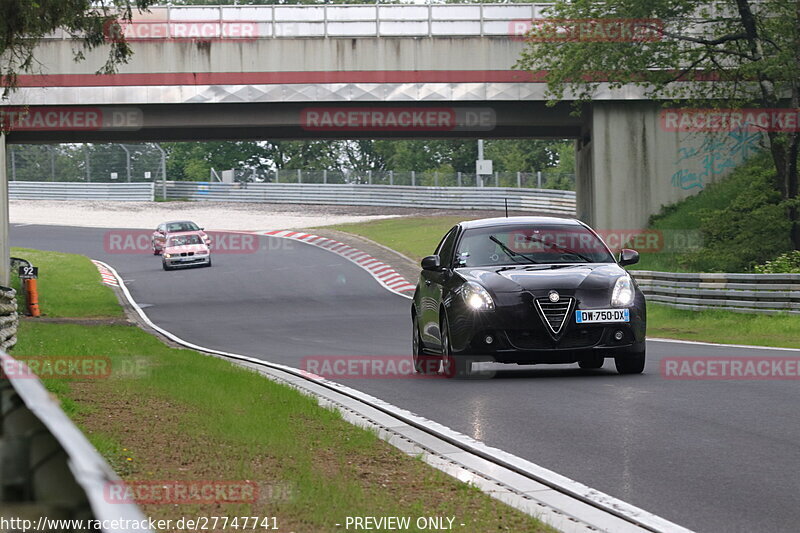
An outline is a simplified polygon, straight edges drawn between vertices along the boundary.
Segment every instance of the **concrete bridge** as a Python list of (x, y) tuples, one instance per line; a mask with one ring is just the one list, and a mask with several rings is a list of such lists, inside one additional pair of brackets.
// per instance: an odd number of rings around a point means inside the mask
[[(569, 100), (552, 107), (546, 106), (541, 75), (512, 69), (526, 44), (521, 35), (534, 19), (546, 17), (547, 4), (370, 5), (185, 7), (156, 8), (120, 30), (108, 28), (109, 40), (123, 33), (133, 46), (135, 57), (114, 75), (94, 74), (105, 60), (107, 48), (99, 47), (78, 64), (72, 60), (73, 41), (60, 32), (44, 40), (35, 52), (42, 70), (19, 78), (20, 88), (5, 105), (6, 117), (19, 118), (5, 140), (10, 143), (48, 142), (307, 138), (448, 137), (473, 138), (532, 137), (572, 138), (576, 141), (578, 217), (602, 229), (640, 229), (659, 208), (695, 192), (754, 153), (757, 139), (731, 136), (712, 142), (703, 134), (683, 133), (664, 127), (659, 107), (632, 86), (614, 90), (602, 84), (579, 118), (572, 116)], [(4, 149), (0, 145), (0, 173), (5, 171)], [(30, 106), (25, 115), (16, 115), (17, 106)]]

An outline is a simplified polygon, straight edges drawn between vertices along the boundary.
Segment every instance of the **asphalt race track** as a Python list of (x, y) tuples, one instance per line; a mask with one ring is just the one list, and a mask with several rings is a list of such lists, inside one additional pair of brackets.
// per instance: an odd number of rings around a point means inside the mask
[[(452, 381), (441, 379), (349, 379), (344, 383), (560, 473), (689, 528), (704, 532), (787, 532), (799, 530), (800, 458), (799, 390), (797, 381), (679, 381), (662, 379), (658, 362), (666, 356), (799, 356), (800, 352), (710, 346), (652, 341), (648, 343), (648, 364), (643, 376), (618, 376), (610, 360), (602, 370), (584, 371), (572, 366), (505, 367), (492, 380)], [(11, 225), (12, 246), (80, 253), (105, 261), (117, 269), (137, 301), (156, 324), (193, 343), (300, 367), (304, 357), (323, 355), (410, 355), (410, 300), (386, 291), (367, 273), (345, 259), (322, 249), (292, 241), (261, 236), (261, 250), (248, 254), (213, 254), (214, 267), (168, 272), (162, 271), (160, 259), (148, 254), (112, 254), (104, 251), (104, 229)]]

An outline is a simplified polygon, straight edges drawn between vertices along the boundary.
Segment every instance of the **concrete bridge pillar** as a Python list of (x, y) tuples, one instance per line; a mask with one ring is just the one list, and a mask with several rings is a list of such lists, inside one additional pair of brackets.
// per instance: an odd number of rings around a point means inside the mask
[(6, 141), (5, 134), (0, 132), (0, 285), (9, 286), (10, 282), (10, 258), (9, 233), (9, 211), (8, 188), (7, 171), (6, 148)]
[(757, 153), (761, 148), (761, 134), (734, 131), (713, 133), (673, 131), (662, 119), (663, 108), (656, 103), (645, 101), (594, 102), (586, 116), (581, 138), (576, 141), (577, 216), (598, 229), (609, 230), (639, 229), (646, 227), (650, 216), (659, 212), (662, 206), (671, 204), (696, 193)]

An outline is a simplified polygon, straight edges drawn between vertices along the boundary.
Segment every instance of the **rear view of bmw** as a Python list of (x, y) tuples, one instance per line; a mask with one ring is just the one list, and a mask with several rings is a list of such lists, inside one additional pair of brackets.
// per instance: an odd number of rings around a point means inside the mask
[(637, 262), (638, 254), (632, 250), (623, 250), (617, 260), (595, 232), (579, 221), (547, 217), (513, 217), (464, 222), (451, 229), (433, 255), (425, 258), (412, 311), (415, 368), (420, 372), (429, 372), (437, 366), (450, 375), (470, 375), (472, 362), (486, 361), (523, 364), (553, 364), (578, 363), (583, 369), (601, 368), (606, 358), (614, 358), (618, 372), (624, 374), (642, 373), (645, 362), (646, 309), (644, 297), (632, 277), (621, 267)]

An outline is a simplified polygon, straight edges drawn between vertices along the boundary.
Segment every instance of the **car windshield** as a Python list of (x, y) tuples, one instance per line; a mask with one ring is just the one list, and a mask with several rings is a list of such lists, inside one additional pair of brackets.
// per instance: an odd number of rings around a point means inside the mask
[(501, 226), (467, 229), (460, 240), (456, 254), (457, 266), (475, 267), (482, 266), (523, 264), (584, 263), (614, 263), (614, 259), (602, 241), (584, 226), (554, 224), (537, 226), (526, 225), (516, 226)]
[(181, 236), (175, 236), (170, 238), (169, 241), (168, 246), (172, 247), (175, 246), (189, 245), (202, 244), (201, 238), (197, 235), (183, 235)]
[(166, 224), (166, 228), (167, 232), (197, 231), (199, 228), (195, 223), (188, 221), (183, 221), (181, 222), (174, 222)]

